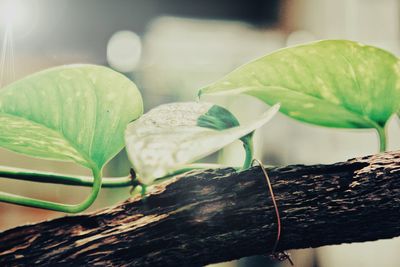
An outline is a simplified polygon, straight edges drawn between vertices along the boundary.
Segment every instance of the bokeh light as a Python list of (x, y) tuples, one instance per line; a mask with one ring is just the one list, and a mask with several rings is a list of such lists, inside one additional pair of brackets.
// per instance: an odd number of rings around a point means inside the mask
[(135, 33), (131, 31), (118, 31), (112, 36), (108, 42), (107, 49), (107, 60), (109, 65), (118, 71), (123, 72), (132, 72), (137, 66), (140, 60), (142, 48), (141, 41), (140, 37)]

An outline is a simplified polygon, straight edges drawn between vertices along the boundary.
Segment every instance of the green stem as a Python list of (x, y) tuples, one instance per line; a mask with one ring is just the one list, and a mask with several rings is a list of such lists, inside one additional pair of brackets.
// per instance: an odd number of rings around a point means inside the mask
[[(69, 176), (48, 172), (36, 172), (32, 170), (22, 169), (16, 168), (12, 168), (0, 166), (0, 178), (4, 178), (35, 182), (67, 185), (92, 187), (94, 181), (93, 177), (85, 176)], [(102, 187), (107, 188), (114, 188), (132, 186), (132, 180), (130, 176), (126, 176), (124, 177), (114, 177), (102, 178)]]
[(0, 192), (0, 201), (8, 203), (31, 207), (39, 208), (69, 213), (78, 213), (87, 209), (95, 200), (101, 188), (102, 180), (102, 175), (100, 171), (95, 168), (92, 170), (94, 179), (92, 190), (89, 196), (82, 202), (78, 204), (65, 204), (47, 201), (21, 196), (4, 192)]
[(387, 139), (386, 134), (385, 127), (381, 127), (380, 126), (376, 127), (377, 132), (379, 137), (380, 151), (381, 152), (385, 152), (387, 148)]
[[(47, 172), (40, 173), (30, 170), (6, 167), (0, 166), (0, 178), (5, 178), (44, 183), (48, 183), (68, 185), (93, 187), (89, 196), (82, 203), (74, 205), (64, 204), (36, 199), (31, 198), (8, 193), (0, 191), (0, 202), (4, 202), (8, 203), (57, 211), (69, 213), (77, 213), (86, 210), (96, 199), (102, 185), (102, 177), (101, 172), (96, 169), (93, 169), (93, 177), (79, 176), (74, 177)], [(198, 169), (221, 168), (226, 166), (215, 164), (190, 164), (164, 177), (159, 179), (162, 180), (193, 170)], [(128, 187), (133, 185), (130, 175), (125, 177), (103, 178), (105, 187), (111, 188), (120, 187)], [(141, 193), (144, 194), (145, 190)], [(143, 191), (145, 188), (143, 185)]]
[(252, 162), (253, 158), (254, 151), (253, 146), (253, 137), (252, 139), (253, 134), (249, 134), (241, 139), (242, 143), (243, 141), (243, 146), (245, 150), (246, 156), (245, 155), (245, 160), (243, 165), (242, 170), (245, 170), (251, 167)]
[[(36, 172), (32, 170), (23, 169), (0, 166), (0, 178), (12, 179), (26, 181), (45, 183), (68, 185), (75, 186), (79, 186), (92, 187), (94, 179), (92, 177), (84, 176), (69, 176), (48, 172)], [(102, 188), (113, 188), (128, 187), (133, 185), (132, 177), (128, 176), (122, 177), (106, 177), (102, 178)], [(207, 169), (220, 168), (227, 167), (222, 165), (216, 164), (203, 164), (193, 164), (187, 165), (180, 169), (175, 171), (168, 175), (158, 179), (166, 179), (174, 176), (180, 174), (193, 170), (198, 169)]]

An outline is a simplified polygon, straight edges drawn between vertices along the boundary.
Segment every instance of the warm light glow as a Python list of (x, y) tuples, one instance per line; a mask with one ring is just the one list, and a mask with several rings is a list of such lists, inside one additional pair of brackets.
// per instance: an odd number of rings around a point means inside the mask
[(25, 10), (21, 0), (7, 0), (0, 4), (0, 18), (4, 21), (2, 22), (8, 25), (17, 25), (22, 23), (25, 16)]

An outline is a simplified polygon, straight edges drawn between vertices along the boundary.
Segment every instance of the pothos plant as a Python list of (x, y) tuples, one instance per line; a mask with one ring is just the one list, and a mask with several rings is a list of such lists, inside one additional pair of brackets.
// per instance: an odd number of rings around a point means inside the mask
[[(215, 167), (215, 165), (192, 163), (239, 139), (244, 145), (246, 156), (242, 169), (249, 169), (253, 156), (252, 133), (272, 118), (278, 110), (292, 118), (316, 125), (339, 128), (374, 129), (378, 132), (381, 152), (386, 149), (385, 126), (390, 116), (400, 112), (400, 60), (393, 54), (378, 48), (346, 40), (326, 40), (283, 49), (257, 59), (238, 68), (217, 82), (200, 89), (198, 96), (219, 94), (228, 95), (247, 94), (258, 98), (271, 106), (267, 112), (252, 121), (241, 124), (230, 111), (220, 106), (205, 102), (189, 102), (165, 104), (151, 110), (142, 117), (143, 105), (141, 95), (134, 83), (124, 76), (108, 68), (92, 65), (73, 65), (54, 68), (31, 75), (0, 90), (0, 147), (30, 156), (53, 160), (72, 161), (91, 170), (94, 177), (73, 177), (59, 174), (4, 167), (0, 167), (0, 177), (50, 183), (93, 187), (90, 195), (81, 203), (72, 205), (52, 202), (1, 192), (0, 201), (22, 205), (71, 213), (82, 212), (93, 203), (102, 187), (128, 187), (139, 183), (144, 194), (146, 186), (191, 169)], [(136, 181), (132, 181), (132, 177), (102, 178), (102, 168), (125, 146), (132, 164)]]

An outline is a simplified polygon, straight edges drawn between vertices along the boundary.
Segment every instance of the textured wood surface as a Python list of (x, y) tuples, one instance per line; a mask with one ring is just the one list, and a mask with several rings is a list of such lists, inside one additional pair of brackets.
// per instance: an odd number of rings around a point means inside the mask
[[(144, 202), (135, 197), (117, 206), (90, 214), (66, 217), (46, 222), (19, 227), (0, 233), (0, 266), (56, 266), (65, 265), (78, 266), (82, 265), (143, 266), (195, 266), (241, 258), (245, 256), (269, 253), (275, 240), (277, 227), (270, 194), (259, 166), (237, 174), (232, 168), (188, 173), (175, 178), (160, 186)], [(294, 249), (352, 242), (361, 242), (400, 236), (400, 152), (390, 152), (329, 165), (317, 165), (311, 166), (295, 165), (268, 170), (282, 218), (283, 231), (279, 249)]]

